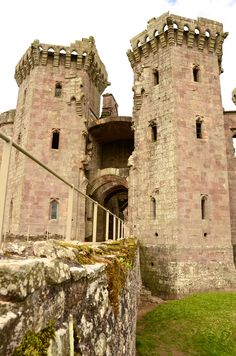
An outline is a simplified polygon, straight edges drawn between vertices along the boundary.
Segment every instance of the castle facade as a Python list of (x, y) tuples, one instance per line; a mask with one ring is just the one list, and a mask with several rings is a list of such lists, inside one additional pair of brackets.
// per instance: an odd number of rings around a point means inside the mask
[[(134, 75), (134, 101), (132, 118), (118, 116), (118, 106), (112, 94), (103, 94), (103, 105), (100, 111), (100, 97), (109, 83), (105, 67), (98, 55), (93, 37), (76, 42), (67, 47), (42, 43), (34, 41), (16, 67), (15, 76), (19, 89), (16, 109), (0, 115), (1, 130), (82, 191), (119, 216), (127, 219), (131, 235), (140, 239), (141, 267), (144, 284), (156, 294), (170, 298), (194, 291), (235, 287), (235, 269), (233, 255), (236, 238), (236, 163), (234, 144), (236, 137), (236, 111), (223, 111), (219, 76), (222, 71), (222, 46), (227, 34), (220, 23), (202, 18), (194, 20), (166, 13), (149, 21), (146, 29), (131, 40), (132, 49), (127, 52)], [(43, 235), (46, 229), (52, 234), (64, 235), (67, 209), (68, 191), (62, 184), (13, 149), (11, 162), (5, 223), (6, 230), (16, 235), (25, 235), (30, 228), (31, 235)], [(85, 200), (75, 195), (73, 204), (72, 238), (91, 241), (92, 208)], [(104, 215), (101, 211), (98, 216), (99, 240), (104, 238)]]

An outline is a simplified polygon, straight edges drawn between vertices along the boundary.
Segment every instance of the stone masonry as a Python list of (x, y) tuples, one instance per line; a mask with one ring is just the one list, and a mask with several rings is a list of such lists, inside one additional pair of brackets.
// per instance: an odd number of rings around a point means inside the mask
[[(121, 217), (127, 219), (131, 235), (139, 239), (141, 246), (141, 262), (143, 283), (155, 293), (167, 299), (198, 290), (231, 288), (235, 286), (235, 267), (233, 261), (233, 248), (236, 244), (235, 153), (233, 142), (236, 137), (236, 113), (223, 110), (222, 106), (219, 76), (222, 71), (222, 45), (227, 36), (221, 23), (202, 18), (194, 20), (166, 13), (159, 17), (150, 19), (146, 29), (131, 40), (131, 48), (127, 53), (134, 75), (133, 91), (134, 95), (133, 118), (118, 116), (118, 105), (112, 94), (103, 94), (103, 105), (100, 111), (100, 97), (109, 84), (106, 69), (97, 52), (93, 37), (77, 41), (69, 46), (44, 44), (35, 39), (16, 67), (15, 76), (19, 89), (16, 111), (0, 114), (0, 128), (21, 145), (88, 195)], [(65, 235), (68, 193), (65, 187), (14, 150), (12, 154), (5, 221), (5, 230), (14, 235), (23, 235), (27, 234), (44, 236), (46, 230), (52, 234)], [(75, 195), (73, 205), (72, 239), (90, 242), (92, 233), (92, 205)], [(98, 232), (100, 241), (104, 239), (104, 213), (98, 211)], [(51, 203), (57, 206), (56, 217), (51, 214)]]

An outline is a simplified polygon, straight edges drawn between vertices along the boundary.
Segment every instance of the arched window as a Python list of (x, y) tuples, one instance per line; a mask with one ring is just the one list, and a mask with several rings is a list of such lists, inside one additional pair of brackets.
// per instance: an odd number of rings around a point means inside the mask
[(193, 79), (195, 82), (199, 82), (200, 80), (200, 71), (199, 66), (194, 66), (193, 69)]
[(58, 129), (53, 129), (52, 134), (51, 148), (54, 149), (59, 149), (60, 132), (60, 130)]
[(62, 84), (59, 82), (58, 81), (55, 85), (55, 97), (61, 97), (62, 93)]
[(201, 139), (203, 138), (202, 131), (202, 121), (201, 119), (197, 119), (196, 122), (196, 138)]
[(157, 209), (156, 203), (156, 199), (153, 197), (151, 197), (151, 217), (154, 219), (156, 219), (156, 214), (157, 216), (156, 211), (156, 207)]
[(49, 218), (51, 220), (56, 220), (58, 217), (58, 201), (55, 199), (51, 199), (50, 203), (50, 207)]
[(202, 196), (201, 199), (201, 216), (202, 220), (208, 219), (207, 218), (207, 196)]

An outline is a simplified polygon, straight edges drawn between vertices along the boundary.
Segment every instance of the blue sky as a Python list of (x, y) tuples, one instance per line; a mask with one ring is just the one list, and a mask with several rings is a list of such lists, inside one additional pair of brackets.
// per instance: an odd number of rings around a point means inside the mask
[(0, 7), (1, 19), (0, 23), (1, 43), (0, 70), (0, 112), (16, 107), (17, 95), (17, 86), (14, 79), (14, 67), (35, 38), (42, 42), (49, 43), (67, 45), (83, 37), (94, 36), (100, 56), (106, 66), (109, 76), (109, 80), (112, 84), (107, 91), (113, 93), (119, 105), (119, 114), (124, 115), (132, 115), (132, 96), (133, 74), (125, 53), (130, 47), (130, 39), (146, 28), (147, 22), (150, 18), (159, 16), (166, 11), (190, 18), (204, 17), (223, 22), (225, 31), (231, 33), (225, 42), (223, 66), (225, 70), (221, 76), (223, 105), (228, 110), (236, 108), (231, 101), (231, 91), (236, 85), (236, 52), (235, 48), (236, 36), (235, 16), (236, 12), (236, 1), (228, 0), (144, 0), (129, 0), (125, 2), (121, 0), (89, 0), (85, 1), (71, 0), (43, 0), (39, 1), (25, 0), (10, 0), (1, 2)]

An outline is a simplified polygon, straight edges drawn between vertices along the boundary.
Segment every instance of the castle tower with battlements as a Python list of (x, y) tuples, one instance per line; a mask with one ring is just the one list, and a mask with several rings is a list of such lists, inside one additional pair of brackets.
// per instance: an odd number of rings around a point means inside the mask
[(141, 261), (143, 281), (153, 292), (163, 296), (173, 297), (197, 290), (231, 287), (234, 268), (231, 240), (227, 162), (224, 131), (224, 125), (219, 76), (221, 72), (222, 44), (228, 34), (223, 32), (223, 24), (203, 18), (193, 20), (166, 13), (160, 17), (151, 19), (146, 29), (131, 40), (132, 50), (128, 50), (128, 57), (134, 72), (134, 95), (133, 124), (135, 132), (135, 149), (133, 153), (129, 181), (129, 191), (130, 223), (133, 230), (133, 235), (138, 237), (142, 244)]
[[(100, 113), (100, 96), (108, 84), (106, 69), (98, 55), (93, 37), (72, 43), (69, 47), (39, 43), (38, 39), (34, 41), (16, 67), (15, 76), (19, 88), (19, 92), (15, 118), (13, 139), (25, 148), (41, 161), (84, 192), (86, 192), (87, 184), (87, 178), (85, 172), (85, 166), (87, 159), (87, 148), (88, 126), (98, 118)], [(10, 172), (10, 184), (8, 198), (8, 205), (9, 215), (8, 230), (13, 233), (24, 234), (30, 229), (30, 234), (43, 234), (47, 228), (50, 233), (64, 235), (66, 220), (68, 193), (67, 187), (37, 166), (31, 161), (17, 152), (13, 151), (12, 164)], [(82, 232), (84, 224), (78, 224), (78, 219), (85, 216), (85, 203), (75, 195), (74, 199), (72, 231), (73, 236)]]

